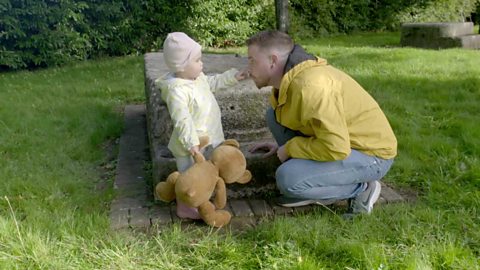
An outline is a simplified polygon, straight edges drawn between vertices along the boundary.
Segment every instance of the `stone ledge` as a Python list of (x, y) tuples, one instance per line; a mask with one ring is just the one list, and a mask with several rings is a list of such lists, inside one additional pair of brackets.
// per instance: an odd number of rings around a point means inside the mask
[[(125, 129), (120, 141), (118, 158), (127, 162), (118, 162), (114, 184), (117, 194), (116, 198), (112, 201), (110, 209), (110, 228), (116, 230), (128, 228), (147, 229), (153, 226), (158, 228), (177, 223), (189, 225), (194, 224), (206, 226), (203, 222), (195, 222), (178, 218), (175, 214), (175, 203), (154, 203), (150, 190), (146, 192), (118, 192), (118, 186), (147, 187), (144, 167), (144, 163), (148, 158), (148, 154), (145, 150), (146, 145), (145, 124), (145, 105), (127, 105), (125, 109)], [(260, 222), (273, 218), (278, 215), (292, 215), (310, 212), (325, 207), (311, 205), (302, 207), (292, 208), (281, 207), (268, 200), (253, 197), (246, 199), (229, 199), (225, 209), (232, 214), (232, 221), (226, 228), (239, 229), (252, 227)], [(378, 204), (396, 203), (405, 201), (403, 197), (394, 190), (382, 183), (382, 190)], [(341, 201), (332, 206), (338, 208), (346, 208), (346, 201)], [(130, 156), (130, 149), (138, 149), (135, 153), (143, 153), (140, 155)]]
[(406, 23), (402, 24), (402, 29), (410, 29), (414, 31), (419, 34), (428, 35), (435, 38), (446, 37), (454, 37), (472, 34), (474, 29), (473, 23), (469, 22), (437, 22), (435, 23)]
[[(272, 200), (254, 199), (234, 199), (228, 201), (227, 206), (223, 209), (229, 211), (232, 215), (232, 227), (238, 228), (240, 223), (245, 223), (244, 225), (252, 226), (264, 220), (273, 218), (275, 216), (289, 216), (299, 214), (303, 214), (311, 212), (317, 209), (325, 209), (325, 206), (317, 205), (310, 205), (292, 208), (288, 207), (283, 207), (276, 205)], [(150, 217), (153, 224), (170, 225), (177, 222), (192, 223), (192, 221), (187, 219), (180, 219), (175, 216), (175, 203), (161, 203), (151, 206)], [(405, 201), (402, 196), (389, 187), (382, 183), (382, 189), (380, 197), (375, 207), (381, 207), (381, 205), (391, 203), (399, 203)], [(331, 208), (335, 208), (339, 209), (347, 207), (347, 202), (345, 200), (335, 203)], [(203, 222), (196, 222), (200, 224)]]
[(406, 23), (401, 26), (401, 45), (406, 46), (433, 49), (459, 48), (474, 49), (480, 49), (480, 35), (475, 35), (473, 23), (469, 22), (462, 23), (445, 22), (441, 23)]

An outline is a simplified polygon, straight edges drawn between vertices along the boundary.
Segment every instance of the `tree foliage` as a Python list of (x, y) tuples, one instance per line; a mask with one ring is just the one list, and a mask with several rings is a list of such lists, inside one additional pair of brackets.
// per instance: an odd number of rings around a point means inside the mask
[(292, 11), (291, 33), (296, 33), (297, 36), (306, 37), (311, 36), (326, 35), (334, 33), (349, 33), (357, 31), (374, 31), (397, 30), (402, 23), (409, 22), (462, 22), (474, 12), (476, 7), (480, 2), (479, 0), (342, 0), (338, 1), (326, 0), (290, 0)]
[(198, 40), (205, 46), (220, 47), (236, 45), (243, 45), (249, 36), (258, 31), (267, 28), (272, 28), (275, 22), (274, 7), (273, 0), (194, 0), (189, 2), (189, 6), (191, 12), (179, 29), (189, 34)]
[[(10, 70), (61, 65), (71, 61), (89, 59), (104, 55), (111, 56), (141, 53), (160, 49), (164, 38), (170, 31), (185, 31), (205, 46), (220, 47), (244, 44), (244, 40), (258, 30), (275, 28), (275, 7), (274, 0), (72, 0), (0, 0), (0, 68)], [(294, 0), (290, 0), (290, 33), (296, 36), (314, 36), (357, 31), (388, 30), (396, 29), (402, 22), (425, 21), (461, 21), (479, 6), (480, 0)]]
[(115, 56), (148, 51), (158, 47), (159, 41), (171, 30), (176, 28), (178, 23), (186, 18), (189, 13), (189, 7), (187, 2), (179, 0), (144, 0), (140, 1), (126, 0), (85, 0), (81, 1), (73, 0), (3, 0), (0, 4), (0, 68), (14, 69), (53, 66), (60, 65), (73, 60), (80, 60), (105, 55)]

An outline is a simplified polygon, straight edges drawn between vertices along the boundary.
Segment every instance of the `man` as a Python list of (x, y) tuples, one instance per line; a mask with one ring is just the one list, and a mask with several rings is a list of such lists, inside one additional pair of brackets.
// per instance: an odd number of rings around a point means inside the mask
[(301, 46), (295, 44), (287, 34), (277, 31), (262, 31), (247, 40), (250, 75), (258, 88), (273, 86), (270, 101), (272, 107), (267, 110), (267, 124), (278, 144), (266, 143), (258, 144), (251, 148), (251, 153), (261, 148), (269, 150), (266, 156), (276, 153), (282, 163), (276, 171), (276, 180), (278, 188), (283, 195), (278, 200), (278, 204), (287, 207), (293, 207), (311, 204), (330, 204), (338, 200), (349, 199), (349, 214), (370, 213), (380, 194), (381, 189), (380, 180), (389, 170), (397, 153), (397, 141), (387, 119), (377, 103), (355, 80), (343, 72), (327, 64), (325, 59), (317, 58), (305, 52)]

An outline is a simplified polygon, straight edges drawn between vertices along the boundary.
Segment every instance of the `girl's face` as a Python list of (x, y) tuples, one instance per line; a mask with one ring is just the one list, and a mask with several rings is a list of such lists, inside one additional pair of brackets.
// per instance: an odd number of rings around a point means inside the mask
[(184, 78), (182, 79), (194, 80), (199, 76), (203, 69), (203, 64), (201, 59), (202, 55), (201, 51), (197, 51), (199, 52), (194, 53), (190, 61), (182, 72), (177, 72), (177, 77)]

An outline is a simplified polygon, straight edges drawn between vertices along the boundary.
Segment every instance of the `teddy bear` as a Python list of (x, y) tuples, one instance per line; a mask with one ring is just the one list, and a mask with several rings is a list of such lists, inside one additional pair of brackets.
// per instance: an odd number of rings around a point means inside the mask
[[(188, 169), (182, 173), (177, 171), (172, 173), (168, 176), (166, 181), (158, 183), (155, 189), (157, 198), (163, 201), (169, 202), (175, 199), (179, 200), (189, 206), (198, 208), (202, 220), (210, 226), (221, 227), (229, 223), (231, 219), (231, 214), (225, 210), (220, 210), (225, 207), (227, 199), (225, 184), (238, 183), (244, 184), (249, 182), (252, 177), (251, 172), (246, 169), (246, 160), (243, 154), (239, 149), (239, 143), (233, 139), (228, 139), (214, 149), (208, 161), (200, 152), (194, 156), (195, 163)], [(213, 203), (209, 200), (215, 193), (215, 197)]]

